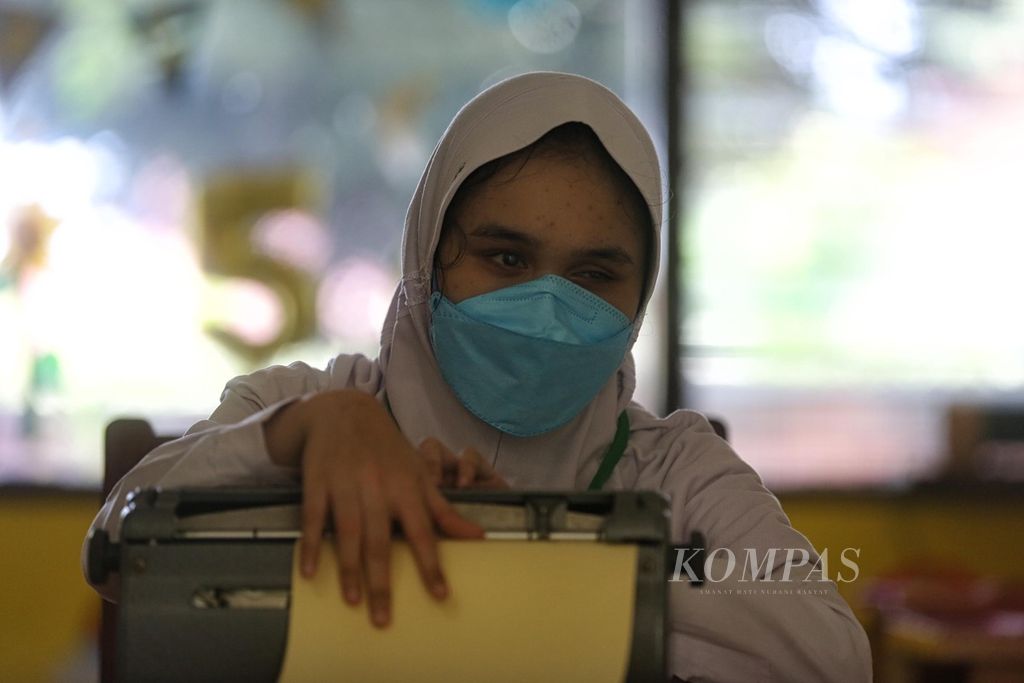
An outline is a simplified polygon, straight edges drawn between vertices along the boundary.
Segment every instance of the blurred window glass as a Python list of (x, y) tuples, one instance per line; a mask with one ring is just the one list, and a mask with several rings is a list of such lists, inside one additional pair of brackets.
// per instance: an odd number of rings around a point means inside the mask
[(689, 87), (686, 102), (686, 262), (680, 266), (687, 283), (683, 359), (687, 404), (728, 419), (735, 448), (774, 486), (896, 485), (936, 474), (945, 465), (947, 406), (953, 403), (1020, 403), (1024, 384), (1024, 323), (1018, 299), (1024, 288), (1024, 246), (1019, 189), (1024, 153), (1024, 3), (1019, 0), (956, 1), (870, 0), (697, 0), (686, 4), (684, 47)]

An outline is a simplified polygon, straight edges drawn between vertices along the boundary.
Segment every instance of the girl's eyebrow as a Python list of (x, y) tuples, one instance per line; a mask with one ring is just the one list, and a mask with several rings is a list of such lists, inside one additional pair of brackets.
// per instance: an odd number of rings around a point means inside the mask
[(578, 251), (576, 255), (581, 258), (586, 259), (606, 261), (620, 265), (633, 265), (633, 260), (626, 251), (618, 247), (610, 247), (606, 248), (597, 248)]
[(499, 224), (483, 224), (470, 233), (471, 236), (502, 240), (517, 243), (536, 248), (541, 246), (542, 242), (533, 236), (518, 230)]

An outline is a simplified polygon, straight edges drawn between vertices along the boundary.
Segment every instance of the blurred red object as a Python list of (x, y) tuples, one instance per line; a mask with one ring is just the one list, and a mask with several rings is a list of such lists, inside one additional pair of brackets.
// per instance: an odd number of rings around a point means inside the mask
[(875, 615), (871, 630), (878, 681), (963, 681), (992, 683), (1024, 680), (1024, 581), (977, 576), (957, 569), (944, 568), (936, 570), (903, 570), (877, 579), (864, 593), (864, 603)]

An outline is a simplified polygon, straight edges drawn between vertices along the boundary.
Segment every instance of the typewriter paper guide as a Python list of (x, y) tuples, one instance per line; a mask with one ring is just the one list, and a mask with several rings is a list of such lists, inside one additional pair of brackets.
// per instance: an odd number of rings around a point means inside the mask
[(451, 590), (448, 599), (437, 602), (425, 590), (407, 544), (396, 541), (392, 547), (392, 619), (387, 629), (377, 629), (370, 624), (365, 600), (352, 608), (341, 599), (334, 547), (325, 541), (316, 577), (306, 581), (298, 571), (298, 551), (294, 552), (288, 637), (280, 683), (305, 683), (313, 681), (418, 681), (485, 680), (489, 682), (556, 681), (620, 682), (625, 678), (632, 628), (637, 553), (635, 545), (574, 542), (486, 541), (440, 541), (439, 555)]

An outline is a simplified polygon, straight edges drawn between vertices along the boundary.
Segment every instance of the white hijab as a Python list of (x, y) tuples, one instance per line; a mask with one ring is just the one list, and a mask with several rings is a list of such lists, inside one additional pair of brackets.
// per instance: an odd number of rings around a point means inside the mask
[(403, 243), (403, 273), (382, 331), (379, 368), (384, 378), (377, 395), (386, 399), (402, 431), (414, 444), (432, 435), (457, 452), (469, 446), (477, 449), (516, 488), (585, 488), (615, 434), (617, 418), (630, 402), (635, 385), (635, 367), (629, 352), (620, 367), (583, 411), (567, 424), (543, 435), (522, 438), (507, 435), (479, 420), (465, 409), (439, 373), (429, 335), (431, 274), (446, 208), (465, 177), (485, 163), (525, 147), (559, 125), (569, 122), (585, 122), (639, 189), (650, 208), (653, 227), (651, 267), (631, 343), (635, 340), (656, 275), (662, 209), (661, 178), (656, 152), (649, 135), (632, 111), (612, 91), (582, 76), (539, 71), (507, 79), (485, 90), (460, 110), (437, 145), (420, 180), (408, 210)]

